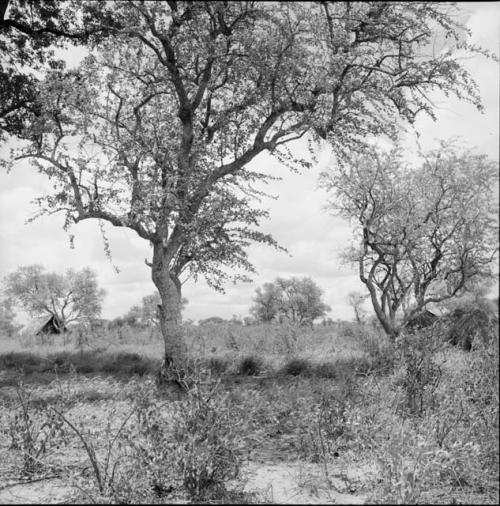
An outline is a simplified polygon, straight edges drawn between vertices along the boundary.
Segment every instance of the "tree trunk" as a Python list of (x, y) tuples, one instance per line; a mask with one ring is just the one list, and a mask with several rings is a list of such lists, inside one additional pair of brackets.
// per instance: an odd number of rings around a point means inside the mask
[(394, 342), (398, 336), (399, 330), (395, 324), (394, 320), (387, 317), (377, 299), (376, 291), (375, 287), (368, 282), (365, 283), (369, 290), (373, 308), (377, 317), (388, 337)]
[(154, 244), (152, 271), (152, 279), (159, 292), (162, 303), (158, 308), (158, 313), (160, 328), (164, 342), (164, 360), (158, 378), (159, 383), (176, 383), (179, 387), (184, 388), (184, 383), (187, 354), (187, 349), (181, 324), (181, 285), (179, 279), (168, 270), (169, 263), (161, 244)]

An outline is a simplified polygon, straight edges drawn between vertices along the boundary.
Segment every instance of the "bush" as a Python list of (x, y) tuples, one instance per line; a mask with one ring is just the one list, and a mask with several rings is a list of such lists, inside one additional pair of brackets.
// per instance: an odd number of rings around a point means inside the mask
[(301, 375), (307, 375), (311, 373), (312, 368), (310, 363), (307, 359), (295, 358), (287, 362), (283, 368), (284, 374), (296, 376)]
[(21, 474), (30, 477), (46, 468), (45, 460), (49, 451), (56, 444), (57, 437), (63, 435), (62, 424), (50, 409), (45, 402), (34, 402), (32, 398), (32, 392), (21, 383), (16, 386), (17, 406), (9, 415), (6, 428), (3, 429), (10, 438), (10, 450), (20, 450), (22, 454), (22, 465)]
[(239, 449), (243, 448), (238, 433), (238, 428), (227, 398), (218, 392), (218, 382), (202, 382), (199, 375), (190, 378), (193, 386), (182, 401), (168, 405), (167, 410), (152, 399), (139, 408), (139, 421), (137, 433), (130, 439), (141, 467), (146, 472), (150, 488), (157, 497), (162, 497), (179, 488), (183, 489), (193, 501), (213, 500), (227, 495), (226, 484), (228, 480), (236, 478), (239, 474), (241, 459)]
[(238, 369), (238, 374), (245, 376), (253, 376), (257, 375), (262, 371), (263, 367), (263, 363), (261, 359), (252, 355), (243, 358), (240, 363)]

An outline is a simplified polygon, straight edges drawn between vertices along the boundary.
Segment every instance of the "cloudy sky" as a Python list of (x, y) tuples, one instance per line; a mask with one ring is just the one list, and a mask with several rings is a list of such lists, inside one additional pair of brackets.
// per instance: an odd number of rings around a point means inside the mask
[[(281, 245), (288, 249), (288, 254), (258, 245), (250, 247), (249, 254), (257, 270), (252, 282), (226, 286), (226, 294), (215, 293), (202, 280), (185, 282), (183, 295), (189, 300), (184, 317), (195, 320), (217, 315), (225, 318), (248, 315), (255, 288), (277, 277), (306, 276), (313, 278), (324, 291), (326, 302), (332, 307), (329, 317), (349, 319), (354, 315), (346, 300), (350, 291), (363, 289), (353, 268), (340, 262), (339, 253), (353, 240), (350, 228), (344, 221), (325, 212), (326, 194), (317, 188), (318, 174), (333, 163), (330, 154), (325, 150), (319, 153), (317, 166), (301, 174), (293, 174), (269, 156), (263, 155), (252, 163), (276, 175), (283, 176), (283, 180), (268, 185), (267, 191), (280, 197), (276, 200), (269, 200), (263, 203), (270, 211), (270, 219), (263, 224), (263, 231), (272, 233)], [(144, 258), (151, 259), (151, 250), (148, 244), (129, 230), (106, 227), (112, 254), (112, 264), (105, 255), (100, 231), (97, 222), (89, 220), (72, 227), (76, 237), (74, 250), (70, 248), (68, 236), (62, 229), (62, 217), (45, 216), (32, 223), (24, 224), (37, 208), (30, 202), (50, 187), (46, 179), (27, 164), (18, 164), (10, 174), (0, 172), (0, 278), (22, 265), (40, 263), (50, 271), (62, 271), (70, 267), (77, 269), (89, 266), (97, 272), (101, 284), (108, 292), (103, 309), (103, 318), (113, 318), (124, 313), (144, 296), (153, 292), (154, 288)], [(481, 113), (468, 104), (438, 95), (434, 97), (437, 108), (437, 123), (426, 117), (419, 117), (416, 127), (420, 134), (420, 143), (425, 150), (434, 147), (437, 139), (460, 136), (465, 144), (498, 161), (499, 141), (499, 64), (480, 56), (464, 61), (479, 85), (486, 112)], [(472, 32), (472, 40), (498, 55), (500, 30), (500, 2), (476, 2), (460, 4), (468, 17), (467, 25)], [(415, 146), (414, 136), (408, 134), (408, 152)], [(5, 146), (0, 155), (7, 157), (9, 146)], [(295, 149), (304, 149), (299, 143)]]

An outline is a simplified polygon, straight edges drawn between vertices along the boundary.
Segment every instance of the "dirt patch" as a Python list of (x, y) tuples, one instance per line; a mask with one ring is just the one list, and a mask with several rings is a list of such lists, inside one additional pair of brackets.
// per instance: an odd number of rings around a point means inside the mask
[(75, 497), (76, 493), (75, 489), (57, 477), (52, 479), (45, 479), (40, 481), (9, 485), (0, 490), (0, 504), (52, 504), (56, 503), (69, 502)]
[(366, 474), (366, 470), (360, 469), (350, 470), (342, 479), (339, 471), (336, 475), (333, 469), (329, 469), (330, 485), (326, 482), (320, 465), (297, 462), (293, 463), (264, 464), (250, 463), (242, 470), (242, 478), (245, 483), (244, 492), (257, 494), (260, 498), (259, 502), (286, 504), (321, 504), (330, 503), (353, 504), (365, 504), (368, 495), (362, 494), (357, 494), (352, 484), (355, 480), (360, 480)]

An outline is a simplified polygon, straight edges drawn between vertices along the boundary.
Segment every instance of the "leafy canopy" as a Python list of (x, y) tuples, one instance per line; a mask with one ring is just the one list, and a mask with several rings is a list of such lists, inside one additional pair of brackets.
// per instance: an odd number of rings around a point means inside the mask
[[(269, 179), (264, 167), (251, 170), (248, 164), (265, 151), (295, 169), (311, 165), (308, 155), (290, 153), (289, 144), (302, 137), (313, 143), (325, 138), (339, 155), (361, 146), (372, 135), (396, 136), (396, 116), (412, 122), (420, 111), (434, 114), (426, 93), (437, 89), (481, 105), (474, 82), (453, 54), (457, 47), (480, 52), (462, 42), (464, 30), (454, 19), (451, 6), (436, 3), (378, 2), (128, 2), (106, 2), (115, 24), (106, 37), (89, 39), (90, 55), (75, 72), (52, 71), (38, 86), (37, 111), (18, 134), (29, 143), (14, 159), (28, 158), (54, 182), (54, 192), (39, 199), (40, 213), (64, 212), (67, 226), (86, 219), (104, 220), (115, 226), (128, 227), (153, 244), (162, 255), (152, 259), (157, 268), (167, 267), (171, 277), (202, 275), (218, 290), (229, 276), (226, 268), (253, 271), (245, 250), (252, 240), (276, 245), (273, 239), (256, 228), (267, 213), (254, 205), (263, 195), (257, 184)], [(426, 49), (440, 30), (450, 43), (438, 55), (428, 55)], [(94, 3), (83, 2), (83, 10)]]

